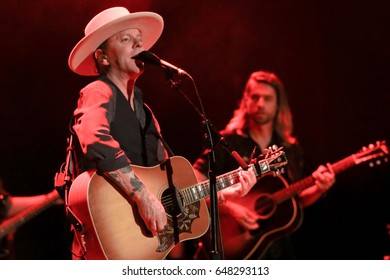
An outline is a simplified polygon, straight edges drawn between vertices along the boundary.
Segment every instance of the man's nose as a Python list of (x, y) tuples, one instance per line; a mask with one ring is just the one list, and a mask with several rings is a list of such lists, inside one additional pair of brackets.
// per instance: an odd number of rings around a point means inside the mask
[(135, 41), (135, 45), (134, 43), (135, 47), (140, 48), (144, 47), (143, 46), (143, 43), (141, 39), (136, 39)]
[(257, 102), (257, 106), (264, 106), (264, 99), (263, 98), (259, 98)]

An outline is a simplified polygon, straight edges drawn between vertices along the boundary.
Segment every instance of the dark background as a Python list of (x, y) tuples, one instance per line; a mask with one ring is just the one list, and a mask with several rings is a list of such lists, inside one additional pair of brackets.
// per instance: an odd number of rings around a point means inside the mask
[[(61, 0), (9, 1), (2, 2), (0, 22), (1, 53), (0, 171), (9, 192), (15, 195), (35, 195), (53, 190), (53, 177), (65, 159), (68, 124), (80, 89), (92, 79), (74, 75), (67, 66), (68, 55), (73, 47), (83, 36), (84, 27), (93, 16), (102, 10), (114, 6), (125, 6), (132, 12), (149, 10), (161, 14), (165, 21), (165, 29), (161, 38), (151, 50), (162, 58), (185, 69), (195, 80), (208, 117), (217, 128), (223, 128), (236, 106), (247, 78), (252, 71), (266, 69), (276, 72), (285, 83), (294, 116), (295, 132), (305, 149), (309, 175), (320, 164), (337, 161), (359, 151), (361, 147), (379, 140), (389, 140), (390, 101), (389, 68), (389, 37), (387, 1), (270, 1), (265, 0), (217, 1), (196, 0), (182, 1), (117, 1), (87, 0), (79, 1)], [(361, 164), (337, 176), (337, 182), (325, 197), (305, 211), (305, 222), (293, 236), (298, 259), (381, 259), (390, 253), (389, 239), (385, 226), (390, 223), (390, 169), (387, 163), (370, 169), (367, 164)], [(184, 156), (192, 162), (202, 150), (202, 134), (200, 118), (186, 100), (169, 86), (162, 71), (148, 65), (138, 84), (144, 91), (146, 100), (159, 120), (164, 136), (176, 154)], [(16, 259), (70, 259), (63, 206), (56, 206), (23, 225), (15, 235)], [(181, 85), (184, 92), (197, 104), (193, 88), (190, 82), (184, 78)]]

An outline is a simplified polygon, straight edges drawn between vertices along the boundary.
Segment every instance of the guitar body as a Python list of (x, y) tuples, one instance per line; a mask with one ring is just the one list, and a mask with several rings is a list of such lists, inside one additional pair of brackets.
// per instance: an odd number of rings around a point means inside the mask
[[(288, 185), (284, 178), (278, 175), (267, 175), (262, 178), (251, 190), (247, 195), (234, 201), (234, 202), (246, 207), (264, 216), (262, 219), (258, 220), (259, 229), (255, 230), (246, 230), (242, 228), (234, 218), (227, 213), (220, 212), (221, 229), (225, 259), (261, 259), (270, 245), (272, 241), (295, 230), (300, 226), (302, 219), (302, 209), (294, 197), (280, 204), (266, 200), (276, 191), (288, 188)], [(209, 240), (202, 238), (202, 242), (205, 249), (211, 248)], [(268, 205), (264, 209), (260, 210), (264, 204)]]
[(183, 205), (179, 208), (173, 207), (171, 202), (177, 200), (181, 203), (180, 198), (175, 197), (176, 191), (185, 187), (197, 184), (197, 179), (190, 163), (182, 157), (174, 157), (164, 163), (153, 167), (146, 167), (132, 166), (135, 173), (162, 203), (167, 212), (168, 226), (164, 232), (155, 237), (148, 231), (139, 215), (135, 205), (127, 199), (112, 185), (103, 177), (94, 172), (85, 172), (76, 178), (70, 189), (69, 196), (69, 205), (72, 212), (82, 223), (84, 230), (80, 232), (76, 231), (76, 238), (82, 245), (85, 241), (85, 259), (109, 259), (113, 260), (126, 259), (164, 259), (178, 242), (201, 237), (209, 228), (209, 216), (207, 207), (204, 199), (188, 205)]

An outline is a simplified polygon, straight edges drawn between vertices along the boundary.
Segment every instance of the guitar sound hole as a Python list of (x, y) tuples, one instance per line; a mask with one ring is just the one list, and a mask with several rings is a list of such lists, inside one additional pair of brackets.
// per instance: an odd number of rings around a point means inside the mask
[(162, 196), (161, 201), (164, 208), (167, 214), (171, 216), (176, 216), (182, 213), (183, 211), (183, 199), (181, 193), (175, 188), (166, 188), (168, 189), (164, 190)]
[(276, 210), (277, 205), (270, 194), (261, 194), (257, 199), (254, 206), (256, 211), (261, 217), (261, 219), (267, 219), (271, 216), (273, 215)]

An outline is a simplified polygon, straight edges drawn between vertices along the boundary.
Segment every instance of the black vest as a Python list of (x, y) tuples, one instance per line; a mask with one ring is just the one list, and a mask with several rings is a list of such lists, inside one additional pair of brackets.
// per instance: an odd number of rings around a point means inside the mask
[[(139, 88), (135, 88), (134, 104), (135, 110), (134, 112), (130, 106), (128, 101), (116, 86), (108, 78), (100, 77), (102, 81), (109, 85), (113, 93), (114, 110), (113, 114), (114, 116), (110, 121), (110, 133), (114, 139), (118, 142), (121, 148), (130, 160), (132, 164), (142, 166), (153, 166), (162, 162), (165, 158), (165, 148), (159, 132), (157, 129), (152, 113), (148, 107), (143, 104), (142, 93)], [(96, 168), (95, 163), (87, 158), (83, 153), (80, 147), (77, 137), (76, 138), (75, 153), (74, 157), (76, 162), (76, 175), (84, 171)]]
[(153, 166), (161, 162), (161, 157), (159, 160), (159, 151), (158, 146), (161, 149), (160, 135), (157, 129), (151, 112), (148, 107), (143, 104), (142, 94), (138, 88), (136, 88), (134, 93), (135, 111), (129, 106), (129, 102), (115, 85), (109, 80), (104, 79), (102, 80), (111, 86), (115, 100), (115, 114), (110, 124), (110, 132), (114, 139), (119, 143), (121, 148), (130, 160), (132, 164), (143, 166)]

